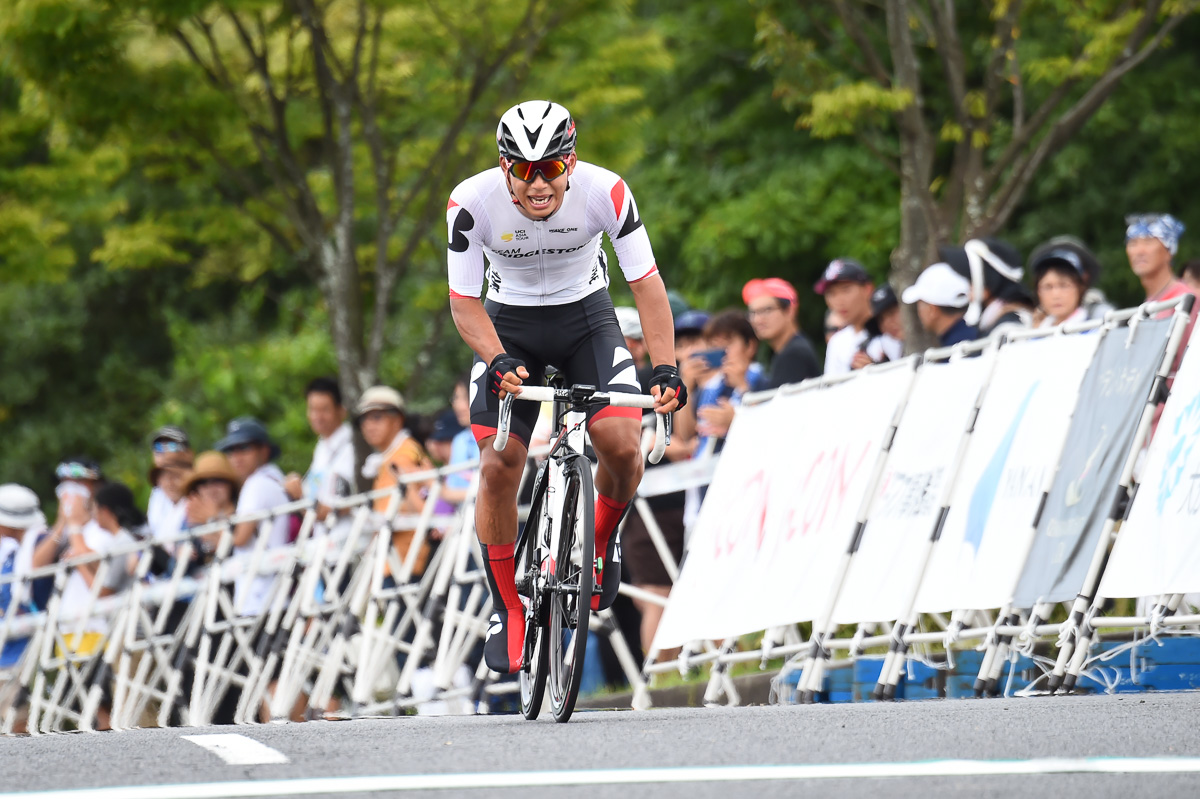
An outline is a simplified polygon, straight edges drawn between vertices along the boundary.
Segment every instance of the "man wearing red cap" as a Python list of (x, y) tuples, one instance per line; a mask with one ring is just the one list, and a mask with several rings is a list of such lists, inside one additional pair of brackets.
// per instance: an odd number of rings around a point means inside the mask
[(748, 317), (759, 339), (768, 343), (773, 351), (767, 382), (769, 389), (821, 375), (821, 369), (813, 348), (807, 337), (800, 331), (797, 323), (798, 297), (793, 285), (779, 278), (752, 279), (744, 285), (742, 296), (748, 310)]

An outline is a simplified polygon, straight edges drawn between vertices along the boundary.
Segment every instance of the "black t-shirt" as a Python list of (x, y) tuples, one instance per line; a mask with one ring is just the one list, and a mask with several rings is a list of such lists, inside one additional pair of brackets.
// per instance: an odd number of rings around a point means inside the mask
[(786, 384), (797, 383), (809, 378), (821, 375), (822, 371), (811, 343), (802, 332), (798, 332), (785, 346), (772, 357), (768, 381), (768, 388), (776, 388)]

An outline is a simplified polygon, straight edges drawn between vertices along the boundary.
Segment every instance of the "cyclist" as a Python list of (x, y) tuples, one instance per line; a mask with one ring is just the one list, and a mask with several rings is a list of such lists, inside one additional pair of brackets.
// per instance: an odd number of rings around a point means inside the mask
[[(450, 306), (459, 334), (475, 353), (469, 390), (472, 428), (481, 450), (481, 474), (475, 517), (494, 609), (485, 646), (485, 661), (496, 672), (512, 673), (520, 669), (524, 637), (524, 611), (515, 586), (514, 546), (517, 533), (517, 491), (539, 405), (522, 402), (512, 408), (512, 440), (503, 452), (493, 451), (500, 400), (527, 381), (541, 383), (548, 365), (559, 367), (572, 383), (595, 385), (599, 390), (640, 393), (634, 360), (625, 344), (608, 294), (609, 274), (600, 234), (607, 233), (635, 298), (652, 364), (651, 393), (657, 398), (657, 413), (670, 413), (687, 402), (675, 363), (670, 302), (633, 196), (618, 174), (576, 159), (576, 125), (565, 107), (548, 101), (528, 101), (505, 111), (496, 130), (500, 165), (465, 180), (454, 189), (447, 206)], [(639, 444), (641, 410), (607, 407), (589, 413), (589, 434), (599, 462), (595, 480), (595, 580), (603, 591), (592, 599), (593, 610), (607, 608), (615, 599), (620, 579), (616, 529), (636, 491), (643, 469)], [(488, 298), (480, 301), (485, 280)]]

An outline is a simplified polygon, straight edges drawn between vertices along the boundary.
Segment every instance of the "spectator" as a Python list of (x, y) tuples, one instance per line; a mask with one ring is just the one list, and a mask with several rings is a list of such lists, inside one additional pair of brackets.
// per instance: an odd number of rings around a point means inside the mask
[(825, 342), (827, 347), (832, 337), (846, 326), (844, 318), (839, 314), (827, 307), (824, 316), (824, 334)]
[[(101, 469), (95, 461), (85, 457), (68, 457), (58, 464), (55, 471), (58, 482), (55, 493), (59, 503), (57, 518), (49, 534), (38, 543), (34, 553), (34, 568), (40, 568), (58, 561), (72, 545), (71, 535), (76, 535), (78, 547), (83, 547), (82, 535), (99, 539), (103, 533), (91, 517), (91, 503), (93, 495), (102, 478)], [(68, 527), (76, 532), (69, 532)]]
[(1087, 272), (1079, 251), (1065, 246), (1048, 248), (1041, 248), (1031, 257), (1030, 266), (1038, 299), (1040, 312), (1045, 316), (1037, 326), (1052, 327), (1067, 323), (1085, 321), (1088, 317), (1087, 309), (1082, 306), (1088, 282)]
[(193, 459), (189, 438), (185, 431), (175, 426), (164, 426), (154, 432), (151, 445), (154, 465), (147, 476), (152, 487), (146, 514), (151, 533), (157, 541), (175, 536), (182, 530), (186, 508), (183, 486), (187, 471), (192, 467)]
[(904, 331), (898, 300), (890, 284), (884, 283), (872, 293), (871, 300), (872, 318), (867, 327), (870, 338), (860, 346), (854, 357), (852, 369), (860, 369), (872, 363), (881, 363), (897, 360), (903, 357)]
[(1181, 273), (1181, 281), (1194, 293), (1200, 292), (1200, 259), (1192, 259), (1184, 264)]
[[(478, 445), (470, 426), (470, 389), (471, 383), (469, 375), (464, 374), (456, 381), (451, 398), (451, 410), (460, 429), (451, 442), (449, 464), (456, 465), (477, 461), (479, 457)], [(454, 505), (460, 504), (466, 499), (471, 480), (471, 474), (468, 470), (447, 475), (444, 481), (442, 496), (448, 502)]]
[[(709, 314), (698, 310), (687, 310), (675, 319), (675, 350), (681, 378), (686, 386), (690, 396), (695, 396), (703, 384), (716, 370), (699, 355), (706, 347), (703, 330), (709, 319)], [(689, 402), (687, 406), (677, 411), (674, 417), (675, 426), (672, 437), (672, 442), (666, 456), (672, 460), (685, 460), (692, 457), (696, 440), (696, 419), (694, 403)]]
[(918, 318), (925, 329), (938, 337), (940, 346), (948, 346), (978, 338), (978, 331), (965, 322), (965, 309), (968, 305), (971, 287), (967, 280), (945, 263), (935, 263), (924, 270), (918, 277), (917, 282), (903, 292), (903, 301), (909, 304), (916, 303)]
[[(363, 476), (374, 481), (373, 490), (390, 489), (400, 485), (401, 504), (394, 510), (398, 514), (418, 514), (423, 509), (429, 486), (428, 482), (400, 484), (400, 479), (403, 475), (426, 471), (433, 468), (425, 452), (405, 428), (406, 412), (403, 398), (396, 390), (383, 386), (375, 386), (363, 392), (355, 418), (367, 443), (375, 452), (368, 457), (362, 471)], [(393, 545), (400, 559), (406, 558), (415, 534), (412, 528), (393, 532)], [(422, 573), (429, 553), (429, 546), (424, 546), (414, 561), (413, 575)], [(392, 503), (391, 495), (375, 499), (375, 510), (380, 513), (388, 513)]]
[[(1127, 215), (1126, 249), (1131, 268), (1142, 284), (1148, 302), (1167, 301), (1191, 292), (1183, 282), (1175, 278), (1171, 268), (1172, 259), (1178, 248), (1179, 239), (1185, 230), (1183, 223), (1168, 214)], [(1167, 383), (1169, 390), (1190, 340), (1198, 309), (1194, 303), (1175, 361), (1172, 365)], [(1164, 404), (1160, 403), (1156, 408), (1151, 435), (1155, 435)], [(1162, 319), (1172, 311), (1164, 311), (1157, 316)]]
[(436, 417), (433, 427), (426, 441), (426, 447), (428, 454), (436, 465), (443, 466), (450, 464), (452, 444), (454, 437), (463, 430), (452, 409), (447, 409)]
[(874, 289), (873, 281), (860, 263), (850, 258), (839, 258), (830, 262), (821, 279), (813, 286), (816, 292), (824, 297), (829, 310), (835, 312), (844, 321), (844, 327), (828, 339), (824, 369), (826, 375), (844, 374), (851, 371), (854, 356), (870, 337), (866, 327), (872, 316), (870, 300)]
[(1087, 320), (1101, 319), (1109, 312), (1115, 310), (1102, 291), (1097, 285), (1101, 270), (1101, 265), (1092, 251), (1077, 237), (1060, 234), (1038, 245), (1031, 254), (1028, 267), (1031, 274), (1035, 264), (1045, 259), (1048, 254), (1052, 251), (1073, 253), (1080, 263), (1083, 272), (1084, 292), (1081, 304)]
[(1141, 282), (1148, 302), (1163, 301), (1176, 298), (1191, 291), (1183, 282), (1175, 278), (1171, 266), (1173, 257), (1177, 251), (1180, 236), (1185, 232), (1185, 226), (1170, 214), (1144, 214), (1127, 216), (1126, 251), (1132, 270)]
[[(148, 538), (147, 517), (136, 507), (132, 490), (123, 483), (114, 481), (103, 484), (96, 491), (94, 501), (94, 517), (98, 526), (110, 536), (113, 542), (130, 543)], [(114, 562), (109, 571), (109, 577), (102, 593), (106, 595), (119, 592), (127, 586), (135, 570), (137, 558), (132, 555), (120, 563)]]
[(710, 348), (723, 354), (717, 372), (704, 383), (695, 400), (699, 436), (696, 448), (703, 450), (709, 437), (717, 438), (716, 452), (720, 450), (733, 418), (735, 408), (745, 393), (763, 389), (766, 385), (766, 375), (761, 365), (753, 362), (760, 343), (745, 315), (735, 311), (725, 311), (713, 317), (705, 327), (705, 339)]
[[(0, 485), (0, 619), (30, 612), (36, 609), (31, 585), (24, 581), (33, 569), (33, 554), (38, 538), (46, 532), (46, 521), (35, 493), (26, 487), (14, 484)], [(29, 637), (9, 637), (0, 651), (0, 674), (17, 666), (28, 645)], [(0, 719), (4, 718), (17, 700), (22, 686), (18, 679), (0, 678)], [(24, 732), (24, 721), (18, 717), (16, 732)]]
[(648, 350), (644, 342), (640, 316), (636, 308), (628, 306), (619, 306), (614, 309), (621, 332), (625, 340), (626, 348), (630, 351), (636, 368), (641, 372), (649, 368)]
[(769, 369), (768, 387), (773, 388), (790, 383), (795, 383), (822, 374), (812, 344), (799, 329), (797, 321), (798, 297), (794, 287), (780, 278), (752, 279), (744, 286), (742, 294), (750, 323), (759, 339), (768, 343), (773, 353)]
[(940, 260), (969, 281), (969, 301), (964, 318), (968, 326), (977, 327), (980, 337), (986, 337), (1005, 327), (1027, 327), (1032, 324), (1035, 305), (1027, 290), (1020, 282), (1024, 273), (1020, 253), (1010, 243), (994, 238), (970, 240), (963, 246), (954, 245), (939, 247)]
[[(635, 508), (627, 517), (620, 540), (624, 578), (645, 591), (665, 597), (670, 595), (672, 580), (639, 509)], [(709, 321), (709, 314), (696, 310), (684, 310), (675, 317), (675, 352), (681, 375), (692, 397), (697, 396), (701, 385), (717, 373), (699, 354), (707, 344), (702, 332)], [(687, 504), (686, 491), (676, 491), (646, 498), (646, 503), (676, 565), (683, 559), (686, 526), (685, 511)], [(676, 412), (671, 443), (659, 464), (646, 464), (647, 471), (664, 467), (672, 462), (689, 460), (695, 452), (697, 443), (695, 401)], [(639, 635), (643, 651), (648, 653), (662, 615), (663, 606), (636, 598), (633, 603), (640, 615)], [(648, 381), (640, 374), (639, 379), (644, 393), (648, 393)], [(661, 659), (668, 659), (673, 655), (664, 651)], [(614, 613), (621, 607), (619, 600), (614, 606)], [(649, 411), (643, 418), (654, 416)]]
[[(216, 451), (209, 451), (200, 454), (196, 459), (194, 469), (185, 477), (184, 490), (186, 498), (186, 514), (185, 523), (188, 528), (195, 528), (232, 516), (236, 511), (241, 481), (224, 455)], [(214, 552), (222, 534), (218, 531), (201, 537), (198, 543), (197, 561), (204, 562)]]
[[(284, 487), (284, 475), (274, 461), (281, 453), (261, 422), (253, 417), (240, 417), (228, 423), (225, 436), (213, 447), (226, 456), (233, 471), (242, 484), (236, 508), (238, 516), (264, 511), (289, 503), (289, 498)], [(287, 513), (260, 522), (250, 521), (237, 523), (233, 529), (233, 544), (237, 554), (245, 556), (253, 552), (260, 536), (265, 536), (265, 548), (270, 549), (288, 545), (290, 524)], [(235, 586), (234, 605), (238, 614), (243, 616), (258, 615), (264, 611), (275, 579), (270, 576), (244, 575)]]
[(306, 413), (310, 427), (318, 438), (309, 469), (303, 477), (295, 473), (289, 474), (284, 482), (288, 496), (294, 500), (303, 497), (318, 502), (318, 518), (325, 519), (334, 500), (354, 494), (355, 480), (355, 455), (352, 429), (346, 420), (347, 412), (343, 405), (339, 383), (333, 377), (318, 377), (309, 382), (305, 389)]
[[(71, 458), (60, 464), (56, 472), (62, 480), (56, 492), (60, 498), (59, 518), (49, 536), (39, 543), (34, 554), (35, 568), (63, 559), (69, 560), (92, 554), (104, 554), (116, 548), (131, 545), (134, 540), (129, 530), (123, 528), (116, 514), (116, 508), (121, 508), (121, 518), (140, 529), (146, 519), (133, 506), (132, 492), (122, 484), (104, 484), (100, 482), (100, 471), (93, 461), (83, 458)], [(102, 583), (97, 585), (101, 561), (78, 564), (72, 568), (61, 597), (60, 612), (63, 619), (78, 619), (88, 613), (93, 597), (103, 597), (123, 588), (128, 582), (133, 563), (131, 559), (111, 562)], [(64, 636), (64, 642), (69, 650), (80, 655), (96, 653), (108, 631), (107, 619), (93, 615), (82, 622), (82, 633)]]

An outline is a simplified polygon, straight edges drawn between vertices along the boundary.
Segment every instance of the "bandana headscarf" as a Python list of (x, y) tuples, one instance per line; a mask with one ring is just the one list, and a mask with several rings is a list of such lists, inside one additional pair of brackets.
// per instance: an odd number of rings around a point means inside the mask
[(990, 266), (1007, 280), (1015, 282), (1020, 281), (1023, 275), (1023, 269), (1019, 266), (1010, 265), (990, 248), (986, 241), (978, 239), (971, 239), (964, 246), (971, 270), (972, 298), (964, 318), (968, 325), (976, 326), (980, 323), (982, 315), (982, 304), (985, 288), (985, 266)]
[(1177, 252), (1179, 239), (1186, 229), (1184, 224), (1169, 214), (1142, 214), (1126, 216), (1127, 226), (1126, 241), (1139, 238), (1154, 238), (1159, 240), (1169, 251), (1174, 256)]

